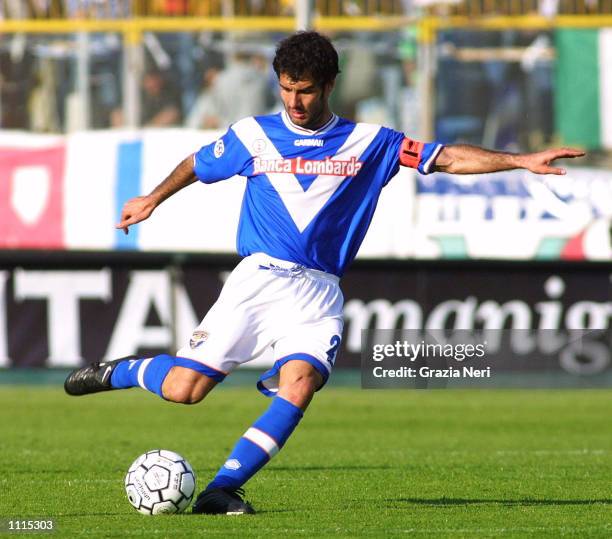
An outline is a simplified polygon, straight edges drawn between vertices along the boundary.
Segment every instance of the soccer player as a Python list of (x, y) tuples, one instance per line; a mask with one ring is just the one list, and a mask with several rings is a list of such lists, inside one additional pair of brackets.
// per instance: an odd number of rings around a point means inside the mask
[(403, 166), (416, 168), (423, 175), (437, 170), (452, 173), (482, 173), (523, 168), (538, 174), (564, 174), (564, 170), (551, 165), (555, 159), (578, 157), (584, 153), (573, 149), (554, 149), (532, 154), (512, 154), (485, 150), (474, 146), (418, 142), (388, 128), (340, 119), (330, 110), (329, 98), (339, 71), (337, 54), (329, 39), (315, 32), (299, 32), (279, 42), (273, 64), (278, 77), (284, 112), (278, 114), (245, 118), (233, 124), (221, 138), (184, 159), (150, 194), (127, 201), (117, 227), (127, 233), (129, 227), (150, 217), (155, 208), (170, 196), (194, 182), (213, 183), (239, 174), (248, 177), (238, 229), (237, 248), (243, 258), (228, 278), (219, 297), (186, 344), (174, 356), (163, 354), (153, 357), (131, 357), (92, 364), (71, 373), (64, 384), (67, 394), (78, 395), (139, 386), (169, 401), (190, 404), (199, 402), (236, 367), (261, 355), (271, 347), (276, 362), (258, 381), (259, 390), (273, 399), (267, 411), (242, 435), (218, 473), (194, 502), (194, 513), (223, 514), (254, 513), (250, 504), (243, 500), (241, 487), (281, 449), (301, 419), (315, 393), (326, 383), (334, 364), (343, 332), (343, 299), (338, 280), (355, 257), (371, 221), (381, 190)]

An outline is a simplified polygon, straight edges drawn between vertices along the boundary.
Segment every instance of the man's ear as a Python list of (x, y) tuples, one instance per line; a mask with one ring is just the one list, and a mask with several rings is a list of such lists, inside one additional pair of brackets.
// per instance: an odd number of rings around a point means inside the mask
[(335, 86), (335, 79), (334, 79), (331, 81), (326, 83), (324, 87), (324, 93), (325, 97), (329, 97), (333, 90)]

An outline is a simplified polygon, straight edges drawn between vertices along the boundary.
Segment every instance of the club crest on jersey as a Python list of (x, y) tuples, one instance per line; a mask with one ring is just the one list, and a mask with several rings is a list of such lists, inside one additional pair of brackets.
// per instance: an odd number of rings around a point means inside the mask
[(253, 141), (252, 148), (253, 152), (257, 155), (262, 154), (266, 149), (266, 142), (262, 139), (256, 139)]
[(193, 333), (190, 339), (190, 345), (191, 349), (195, 349), (205, 342), (209, 338), (209, 333), (205, 331), (197, 330), (193, 332)]
[(253, 162), (254, 169), (253, 174), (280, 173), (303, 174), (325, 176), (355, 176), (362, 168), (364, 162), (357, 160), (354, 156), (347, 160), (338, 160), (327, 158), (323, 160), (308, 160), (301, 157), (282, 159), (264, 159), (257, 156)]
[(214, 147), (214, 154), (215, 158), (219, 158), (223, 155), (224, 151), (224, 143), (222, 139), (218, 139), (215, 144)]

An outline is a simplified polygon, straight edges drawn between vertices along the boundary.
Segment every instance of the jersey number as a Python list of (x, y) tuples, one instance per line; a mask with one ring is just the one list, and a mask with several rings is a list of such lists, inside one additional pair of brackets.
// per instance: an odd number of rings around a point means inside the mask
[(331, 348), (327, 352), (327, 360), (333, 368), (334, 366), (338, 350), (341, 343), (341, 337), (335, 334), (330, 341)]

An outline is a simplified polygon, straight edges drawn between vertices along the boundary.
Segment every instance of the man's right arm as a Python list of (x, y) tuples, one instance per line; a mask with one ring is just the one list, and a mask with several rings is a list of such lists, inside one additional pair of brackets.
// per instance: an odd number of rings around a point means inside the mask
[(127, 201), (123, 207), (120, 221), (116, 226), (117, 229), (123, 229), (126, 235), (128, 232), (128, 227), (147, 219), (159, 204), (180, 190), (195, 182), (197, 178), (194, 172), (194, 156), (191, 155), (186, 158), (172, 171), (168, 177), (164, 180), (148, 195), (136, 197)]

